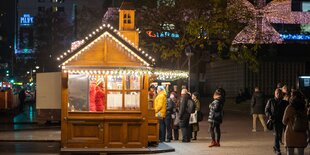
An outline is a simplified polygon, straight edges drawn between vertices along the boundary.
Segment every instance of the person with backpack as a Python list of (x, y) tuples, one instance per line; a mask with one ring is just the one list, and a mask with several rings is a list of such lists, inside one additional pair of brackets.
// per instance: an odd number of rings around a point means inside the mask
[(221, 133), (220, 126), (222, 122), (223, 116), (223, 107), (225, 99), (224, 100), (222, 94), (221, 90), (217, 89), (214, 93), (213, 97), (214, 101), (209, 105), (210, 110), (209, 113), (208, 121), (210, 124), (210, 132), (212, 140), (210, 145), (208, 146), (211, 147), (215, 147), (213, 146), (220, 147), (220, 143)]
[(282, 137), (284, 126), (282, 122), (283, 117), (285, 109), (288, 106), (287, 101), (283, 100), (283, 97), (281, 89), (277, 88), (274, 93), (274, 98), (269, 99), (267, 102), (265, 109), (265, 113), (269, 120), (273, 120), (272, 121), (274, 125), (274, 144), (273, 149), (274, 151), (277, 155), (281, 155), (280, 144)]
[(188, 93), (187, 89), (182, 89), (181, 92), (180, 104), (179, 113), (179, 118), (180, 122), (179, 123), (179, 127), (181, 128), (182, 136), (182, 142), (190, 142), (190, 136), (191, 132), (189, 123), (190, 115), (191, 112), (188, 112), (191, 110), (189, 106), (188, 108), (188, 103), (191, 102), (191, 98), (189, 94)]
[(290, 103), (286, 109), (282, 120), (284, 125), (286, 125), (286, 129), (284, 134), (285, 144), (285, 145), (287, 149), (287, 155), (294, 155), (294, 148), (297, 148), (298, 154), (299, 155), (304, 155), (304, 148), (308, 145), (307, 140), (307, 131), (308, 127), (307, 112), (305, 101), (302, 95), (299, 91), (292, 91), (291, 94)]

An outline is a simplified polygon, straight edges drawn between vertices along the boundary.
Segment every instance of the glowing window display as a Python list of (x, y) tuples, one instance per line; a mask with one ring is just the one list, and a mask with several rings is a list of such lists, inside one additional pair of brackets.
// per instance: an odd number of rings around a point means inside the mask
[(79, 74), (69, 73), (68, 78), (68, 111), (73, 112), (103, 112), (106, 110), (140, 110), (141, 82), (141, 76), (132, 74), (128, 75), (117, 75), (91, 74)]

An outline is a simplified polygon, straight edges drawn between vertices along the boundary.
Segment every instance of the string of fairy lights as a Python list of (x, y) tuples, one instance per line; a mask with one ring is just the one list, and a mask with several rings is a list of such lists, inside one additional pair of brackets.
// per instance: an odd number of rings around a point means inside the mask
[(82, 74), (86, 75), (90, 77), (96, 77), (94, 76), (102, 77), (106, 75), (110, 75), (120, 77), (124, 75), (133, 75), (138, 76), (147, 75), (151, 76), (154, 75), (156, 76), (158, 80), (168, 80), (179, 79), (183, 79), (188, 77), (188, 72), (179, 70), (173, 70), (155, 69), (151, 70), (143, 69), (136, 70), (138, 69), (133, 70), (135, 69), (63, 69), (64, 73), (75, 74)]
[[(109, 75), (121, 77), (124, 75), (130, 75), (141, 76), (143, 75), (156, 76), (158, 80), (168, 80), (181, 79), (188, 78), (188, 72), (179, 70), (167, 70), (155, 68), (150, 68), (150, 66), (155, 64), (155, 59), (146, 52), (140, 48), (122, 34), (119, 31), (109, 24), (103, 24), (93, 32), (87, 35), (84, 39), (80, 40), (78, 45), (73, 48), (75, 49), (68, 50), (58, 57), (57, 60), (63, 62), (59, 67), (61, 67), (64, 73), (75, 74), (83, 74), (91, 78), (96, 77), (104, 77), (105, 75)], [(66, 66), (71, 60), (77, 59), (79, 55), (86, 51), (90, 48), (97, 42), (106, 37), (108, 37), (113, 40), (124, 49), (132, 56), (136, 58), (148, 68), (146, 69), (134, 69), (132, 68), (120, 69), (71, 69)], [(135, 49), (141, 53), (138, 54), (118, 39), (107, 30), (98, 37), (98, 33), (104, 30), (104, 28), (108, 28), (124, 40), (131, 46)], [(78, 51), (72, 56), (71, 55), (74, 50), (75, 50), (84, 45), (86, 45)], [(89, 43), (86, 41), (93, 40)], [(91, 38), (96, 36), (98, 38)], [(143, 57), (142, 59), (141, 54)]]
[(155, 64), (155, 59), (146, 52), (140, 48), (138, 48), (135, 44), (122, 34), (119, 31), (109, 24), (104, 24), (98, 28), (87, 36), (82, 40), (80, 41), (83, 42), (79, 45), (81, 46), (85, 44), (87, 40), (89, 40), (105, 28), (109, 28), (111, 30), (120, 37), (124, 40), (131, 46), (137, 50), (147, 59), (141, 57), (133, 51), (127, 46), (125, 45), (120, 41), (112, 35), (107, 31), (106, 31), (90, 43), (86, 46), (73, 55), (72, 57), (65, 59), (72, 51), (73, 50), (68, 50), (58, 57), (57, 58), (58, 61), (65, 61), (58, 67), (64, 66), (74, 59), (75, 59), (81, 54), (85, 51), (89, 49), (91, 47), (97, 42), (103, 38), (108, 36), (109, 37), (111, 38), (124, 48), (130, 54), (136, 58), (148, 67), (152, 65), (146, 61), (148, 60), (145, 60), (148, 59), (154, 64)]

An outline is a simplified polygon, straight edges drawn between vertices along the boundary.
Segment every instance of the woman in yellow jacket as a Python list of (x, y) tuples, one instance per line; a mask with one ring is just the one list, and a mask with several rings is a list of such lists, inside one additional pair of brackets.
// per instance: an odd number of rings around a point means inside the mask
[(159, 120), (159, 128), (160, 126), (159, 138), (160, 142), (164, 142), (165, 140), (166, 130), (165, 121), (164, 123), (164, 118), (166, 114), (166, 99), (167, 93), (166, 95), (165, 88), (163, 86), (159, 86), (158, 85), (157, 90), (158, 95), (156, 97), (154, 101), (154, 105), (155, 113), (156, 116)]

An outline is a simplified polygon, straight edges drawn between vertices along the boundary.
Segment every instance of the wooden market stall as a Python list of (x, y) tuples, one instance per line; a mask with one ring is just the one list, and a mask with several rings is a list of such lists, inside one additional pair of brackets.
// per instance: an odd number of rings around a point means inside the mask
[(62, 83), (61, 87), (62, 99), (61, 144), (62, 148), (144, 148), (148, 146), (148, 142), (157, 142), (159, 134), (158, 127), (158, 122), (155, 116), (153, 107), (148, 108), (148, 88), (150, 85), (150, 78), (159, 77), (163, 78), (176, 77), (187, 77), (187, 72), (180, 72), (154, 69), (155, 59), (146, 52), (139, 48), (139, 36), (134, 24), (135, 10), (131, 8), (131, 4), (123, 2), (119, 12), (120, 16), (119, 21), (119, 30), (114, 29), (110, 24), (103, 24), (82, 40), (80, 45), (76, 48), (63, 53), (58, 59), (61, 63), (62, 73)]

